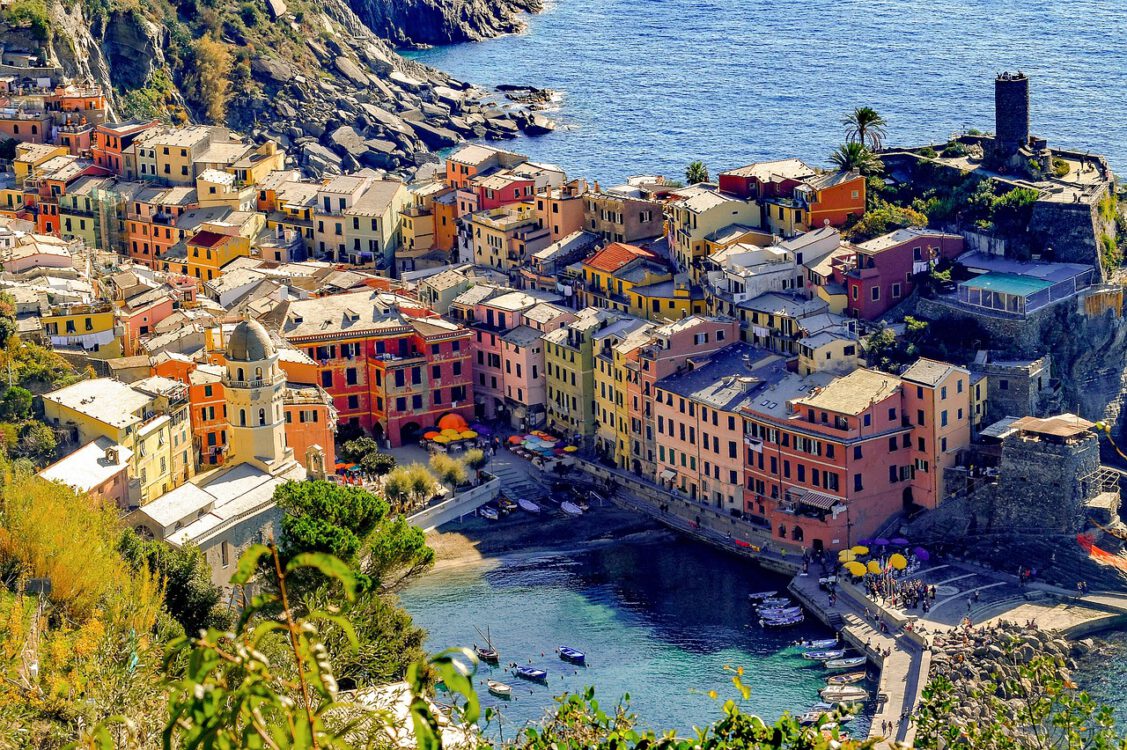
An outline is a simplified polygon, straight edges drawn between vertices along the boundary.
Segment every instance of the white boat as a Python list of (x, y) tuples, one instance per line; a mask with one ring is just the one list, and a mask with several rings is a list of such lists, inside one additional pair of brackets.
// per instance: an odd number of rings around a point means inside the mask
[(483, 505), (478, 510), (478, 515), (488, 520), (495, 521), (499, 520), (500, 516), (497, 508), (487, 505)]
[(866, 664), (867, 658), (862, 655), (857, 657), (850, 657), (835, 659), (825, 662), (826, 669), (851, 669)]
[(807, 651), (802, 654), (803, 658), (810, 660), (821, 661), (827, 661), (844, 657), (845, 653), (845, 649), (832, 649), (826, 650)]
[(851, 702), (864, 701), (869, 698), (869, 692), (863, 688), (853, 685), (831, 685), (821, 690), (820, 694), (823, 699), (827, 701), (842, 702)]
[(832, 685), (844, 685), (864, 681), (867, 676), (867, 672), (863, 671), (834, 675), (826, 677), (827, 684)]
[(768, 628), (776, 628), (789, 627), (801, 624), (804, 620), (804, 615), (800, 612), (798, 614), (786, 617), (776, 618), (764, 618), (759, 621), (761, 626)]
[(752, 601), (757, 601), (774, 597), (776, 596), (778, 592), (774, 590), (770, 591), (766, 591), (748, 594), (748, 599)]
[(764, 608), (777, 608), (793, 606), (794, 602), (788, 597), (771, 597), (760, 600), (756, 605), (757, 607)]
[(512, 687), (499, 681), (489, 680), (487, 683), (488, 691), (494, 695), (506, 698), (511, 697)]
[(539, 514), (541, 510), (540, 506), (536, 503), (530, 500), (521, 498), (523, 499), (518, 499), (517, 503), (520, 508), (525, 511), (534, 514)]
[(577, 505), (569, 501), (563, 501), (560, 506), (561, 510), (566, 514), (572, 516), (579, 516), (583, 514), (583, 510)]
[(795, 606), (784, 608), (769, 608), (759, 609), (758, 614), (765, 619), (779, 619), (796, 615), (802, 612), (801, 607)]
[(801, 648), (810, 649), (825, 649), (832, 648), (838, 645), (838, 641), (835, 637), (834, 639), (827, 639), (807, 640), (797, 641), (794, 645)]

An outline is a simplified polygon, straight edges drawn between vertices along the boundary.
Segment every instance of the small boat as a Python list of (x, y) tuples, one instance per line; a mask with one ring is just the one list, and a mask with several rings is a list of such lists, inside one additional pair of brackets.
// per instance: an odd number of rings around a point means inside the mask
[(798, 606), (787, 608), (772, 608), (759, 610), (758, 614), (764, 619), (780, 619), (796, 615), (802, 613), (802, 609)]
[(828, 676), (825, 681), (831, 685), (845, 685), (860, 682), (866, 679), (867, 673), (864, 671)]
[(834, 685), (821, 689), (820, 694), (824, 700), (837, 702), (850, 701), (854, 702), (859, 701), (866, 701), (869, 697), (869, 692), (863, 688), (853, 685)]
[(828, 639), (806, 640), (799, 641), (793, 645), (801, 648), (810, 649), (823, 649), (832, 648), (838, 645), (838, 640), (836, 639)]
[(794, 601), (787, 597), (771, 597), (759, 601), (756, 606), (761, 607), (785, 607), (794, 606)]
[(522, 679), (538, 682), (546, 682), (548, 676), (547, 671), (528, 666), (520, 666), (515, 669), (515, 676)]
[(561, 510), (566, 514), (570, 516), (579, 516), (583, 514), (583, 510), (577, 505), (569, 501), (563, 501), (560, 506)]
[(500, 516), (498, 509), (490, 505), (483, 505), (478, 510), (478, 515), (488, 520), (495, 521), (499, 520)]
[(760, 620), (760, 624), (766, 628), (776, 628), (789, 627), (801, 624), (804, 620), (804, 615), (800, 613), (790, 617), (774, 619), (765, 618)]
[(557, 650), (560, 658), (565, 661), (578, 665), (585, 665), (585, 656), (584, 652), (578, 650), (567, 646), (560, 646)]
[(758, 601), (774, 597), (776, 596), (778, 592), (774, 590), (770, 591), (765, 591), (748, 594), (748, 599), (752, 601)]
[(525, 499), (518, 499), (517, 503), (520, 508), (525, 511), (534, 514), (539, 514), (541, 510), (540, 506), (536, 503), (530, 500)]
[(480, 661), (492, 664), (497, 664), (499, 660), (499, 653), (495, 648), (488, 646), (479, 647), (475, 646), (474, 651)]
[(851, 669), (866, 664), (867, 658), (863, 656), (848, 657), (830, 660), (824, 663), (827, 669)]
[(845, 654), (845, 649), (828, 649), (830, 650), (807, 651), (802, 654), (803, 658), (818, 661), (827, 661), (842, 658)]
[(798, 722), (803, 725), (810, 725), (814, 724), (822, 717), (829, 713), (828, 711), (811, 710), (804, 713), (797, 717)]
[(506, 684), (498, 681), (488, 680), (486, 684), (489, 692), (494, 695), (500, 697), (507, 698), (511, 697), (512, 687)]
[(809, 711), (816, 711), (822, 713), (827, 713), (836, 710), (837, 706), (836, 704), (824, 702), (817, 702), (810, 707)]
[(516, 510), (518, 507), (517, 503), (505, 497), (500, 497), (497, 501), (497, 505), (502, 513), (508, 514)]

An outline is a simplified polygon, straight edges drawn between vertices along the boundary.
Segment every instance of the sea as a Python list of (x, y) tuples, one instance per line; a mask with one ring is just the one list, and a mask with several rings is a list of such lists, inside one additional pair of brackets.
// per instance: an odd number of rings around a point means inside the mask
[[(605, 710), (627, 697), (642, 727), (688, 734), (720, 718), (723, 700), (742, 700), (731, 680), (740, 667), (751, 693), (744, 707), (771, 722), (787, 710), (800, 713), (817, 701), (826, 673), (820, 664), (802, 659), (800, 649), (790, 646), (794, 639), (831, 637), (832, 632), (812, 620), (792, 629), (767, 630), (759, 626), (746, 596), (753, 591), (784, 590), (788, 581), (747, 561), (679, 537), (662, 542), (626, 539), (618, 543), (579, 551), (512, 555), (473, 567), (435, 570), (413, 582), (401, 595), (403, 605), (428, 633), (426, 647), (431, 653), (450, 647), (484, 644), (486, 634), (500, 654), (501, 668), (482, 667), (475, 679), (484, 705), (499, 709), (501, 719), (485, 728), (491, 737), (510, 738), (524, 726), (541, 721), (561, 692), (581, 693), (589, 686)], [(549, 671), (548, 685), (529, 684), (504, 673), (509, 663), (530, 664)], [(563, 663), (554, 652), (561, 644), (582, 650), (589, 661), (586, 668)], [(513, 699), (504, 701), (486, 693), (485, 679), (498, 679), (514, 686)], [(867, 719), (860, 715), (848, 728), (855, 733), (867, 732)]]
[(409, 53), (412, 57), (477, 85), (518, 84), (551, 89), (560, 95), (552, 116), (562, 125), (554, 134), (510, 143), (510, 147), (540, 161), (559, 164), (571, 175), (610, 184), (635, 174), (662, 174), (681, 179), (687, 164), (700, 158), (712, 173), (760, 160), (795, 157), (823, 166), (843, 137), (842, 116), (859, 106), (872, 106), (886, 118), (888, 144), (914, 145), (941, 142), (966, 129), (993, 130), (993, 79), (997, 72), (1021, 70), (1031, 77), (1032, 130), (1052, 144), (1106, 155), (1116, 173), (1127, 169), (1127, 47), (1116, 42), (1127, 37), (1127, 6), (1101, 0), (849, 0), (552, 0), (544, 12), (529, 17), (527, 32), (480, 43), (468, 43)]

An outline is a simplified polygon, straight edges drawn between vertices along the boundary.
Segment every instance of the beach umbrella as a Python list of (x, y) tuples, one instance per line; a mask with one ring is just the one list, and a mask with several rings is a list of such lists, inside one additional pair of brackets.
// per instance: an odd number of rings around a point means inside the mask
[(463, 439), (473, 439), (478, 437), (478, 432), (471, 430), (466, 430), (461, 433), (460, 436)]
[(916, 547), (913, 552), (918, 559), (922, 561), (926, 561), (930, 559), (930, 555), (926, 549), (921, 547)]
[(453, 429), (459, 431), (468, 429), (468, 425), (466, 421), (461, 415), (455, 414), (447, 414), (440, 419), (437, 426), (444, 431), (448, 429)]
[(888, 539), (884, 538), (877, 538), (873, 540), (873, 546), (887, 546), (892, 543)]
[(839, 552), (838, 558), (839, 562), (850, 562), (856, 560), (856, 554), (851, 550), (847, 549)]
[(844, 567), (851, 575), (859, 577), (865, 575), (867, 569), (865, 565), (856, 561), (846, 562)]
[(522, 441), (522, 437), (518, 435), (513, 435), (508, 438), (508, 442), (512, 445), (519, 445)]
[(436, 431), (429, 431), (423, 434), (424, 439), (428, 440), (432, 440), (440, 435), (440, 433)]
[(870, 560), (867, 565), (867, 572), (874, 574), (880, 574), (882, 571), (881, 565), (875, 560)]
[(910, 542), (906, 539), (902, 537), (896, 537), (891, 540), (891, 544), (899, 546), (907, 546)]
[(563, 451), (567, 453), (573, 453), (579, 450), (578, 446), (570, 445), (563, 448)]
[(449, 428), (444, 428), (441, 433), (442, 435), (447, 437), (456, 438), (460, 434), (460, 430)]
[(860, 556), (866, 555), (870, 552), (869, 547), (862, 545), (857, 545), (851, 548), (851, 550), (854, 554)]
[(902, 554), (896, 553), (889, 558), (889, 563), (895, 570), (902, 570), (907, 567), (907, 560)]

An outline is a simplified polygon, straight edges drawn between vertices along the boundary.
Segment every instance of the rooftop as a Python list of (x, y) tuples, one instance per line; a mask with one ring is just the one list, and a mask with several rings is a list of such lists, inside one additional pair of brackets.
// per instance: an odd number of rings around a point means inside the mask
[[(60, 483), (73, 488), (79, 492), (88, 492), (102, 485), (115, 475), (126, 470), (133, 452), (125, 447), (118, 445), (107, 437), (99, 437), (81, 448), (40, 471), (39, 476), (46, 480)], [(116, 448), (117, 454), (116, 461), (112, 461), (107, 458), (107, 449)]]
[(798, 159), (787, 159), (755, 163), (721, 173), (727, 175), (752, 178), (762, 182), (777, 182), (785, 179), (798, 180), (815, 175), (818, 171)]
[(153, 396), (144, 393), (130, 385), (108, 378), (97, 378), (79, 382), (43, 396), (43, 400), (55, 403), (103, 423), (119, 428), (141, 421), (142, 417), (139, 413), (153, 402)]
[(901, 374), (901, 379), (934, 387), (944, 380), (951, 372), (960, 369), (951, 364), (921, 357)]
[(1047, 418), (1023, 417), (1011, 423), (1011, 428), (1022, 432), (1065, 439), (1073, 438), (1088, 432), (1096, 425), (1071, 413), (1066, 413)]
[(795, 403), (804, 406), (847, 415), (858, 415), (893, 394), (901, 384), (900, 378), (874, 370), (858, 369), (849, 374), (831, 381), (826, 387), (807, 396), (795, 399)]
[(640, 258), (656, 260), (657, 256), (645, 248), (618, 242), (612, 242), (594, 255), (584, 261), (584, 265), (607, 273), (613, 273), (634, 260)]
[(799, 318), (824, 312), (828, 309), (828, 303), (818, 298), (807, 299), (803, 297), (776, 292), (769, 292), (738, 304), (739, 308), (776, 315)]

